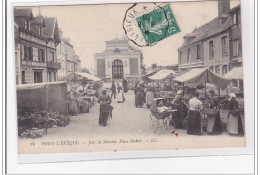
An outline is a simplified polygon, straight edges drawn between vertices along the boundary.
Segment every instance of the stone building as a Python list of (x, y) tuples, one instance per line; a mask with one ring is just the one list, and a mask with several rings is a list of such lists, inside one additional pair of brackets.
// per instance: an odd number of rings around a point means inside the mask
[(115, 80), (119, 79), (120, 80), (123, 78), (132, 79), (136, 79), (141, 77), (141, 70), (143, 62), (143, 58), (142, 53), (141, 51), (134, 48), (130, 45), (128, 40), (124, 39), (115, 39), (110, 41), (106, 41), (106, 48), (104, 52), (100, 53), (95, 53), (94, 55), (95, 71), (95, 75), (102, 79), (107, 80)]
[(56, 45), (60, 42), (60, 38), (58, 28), (58, 24), (56, 18), (50, 18), (44, 17), (40, 14), (34, 18), (31, 8), (26, 8), (20, 9), (14, 8), (14, 20), (18, 27), (18, 36), (15, 40), (15, 43), (19, 43), (20, 49), (20, 53), (16, 52), (20, 57), (20, 64), (21, 78), (20, 82), (23, 84), (28, 83), (35, 83), (56, 81), (57, 77), (56, 71), (60, 68), (60, 64), (57, 62), (56, 51)]
[(15, 48), (14, 46), (15, 50), (15, 64), (16, 80), (16, 84), (21, 84), (21, 67), (20, 52), (20, 48), (19, 35), (19, 31), (18, 26), (14, 21), (14, 30), (15, 46), (14, 44)]
[(63, 37), (63, 33), (60, 29), (61, 42), (58, 44), (57, 49), (57, 59), (60, 64), (61, 64), (61, 68), (58, 71), (58, 78), (60, 79), (67, 75), (68, 73), (75, 72), (81, 72), (81, 62), (78, 56), (74, 54), (74, 48), (72, 44), (71, 45), (70, 40), (69, 38), (65, 38)]
[(209, 22), (199, 27), (194, 29), (191, 33), (186, 34), (184, 37), (184, 42), (182, 46), (178, 49), (178, 61), (179, 73), (180, 75), (194, 68), (200, 68), (205, 67), (216, 73), (223, 75), (229, 71), (234, 67), (242, 67), (242, 58), (241, 17), (240, 5), (230, 9), (230, 1), (218, 1), (218, 16)]

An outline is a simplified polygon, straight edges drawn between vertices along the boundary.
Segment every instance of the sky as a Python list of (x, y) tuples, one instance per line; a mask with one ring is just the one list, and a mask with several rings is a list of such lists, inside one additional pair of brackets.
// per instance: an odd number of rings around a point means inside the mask
[[(70, 38), (71, 43), (74, 47), (75, 54), (79, 55), (82, 62), (82, 66), (90, 69), (94, 69), (94, 53), (99, 53), (105, 51), (105, 42), (117, 38), (121, 38), (125, 36), (123, 28), (123, 20), (127, 9), (134, 4), (101, 4), (97, 5), (50, 6), (40, 6), (41, 15), (49, 17), (57, 17), (58, 25), (63, 32), (64, 37)], [(144, 59), (144, 63), (147, 67), (154, 63), (161, 65), (174, 65), (178, 63), (178, 54), (177, 49), (183, 44), (183, 36), (188, 33), (191, 33), (194, 28), (202, 25), (208, 22), (217, 16), (218, 11), (217, 6), (217, 1), (203, 1), (198, 2), (177, 2), (171, 3), (171, 7), (181, 31), (180, 33), (169, 37), (159, 42), (155, 45), (151, 47), (138, 47), (131, 43), (129, 43), (143, 52)], [(33, 15), (37, 16), (39, 12), (39, 7), (32, 7)], [(231, 8), (239, 4), (239, 0), (231, 0)]]

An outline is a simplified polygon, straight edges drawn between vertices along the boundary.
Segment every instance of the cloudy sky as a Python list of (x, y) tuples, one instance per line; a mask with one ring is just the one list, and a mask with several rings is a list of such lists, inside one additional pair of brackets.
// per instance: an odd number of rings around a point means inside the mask
[[(94, 62), (94, 53), (104, 52), (105, 48), (105, 41), (110, 40), (124, 36), (124, 32), (122, 26), (124, 17), (126, 10), (133, 4), (110, 4), (106, 5), (102, 4), (103, 5), (85, 5), (63, 6), (41, 6), (41, 15), (49, 17), (57, 17), (59, 27), (63, 32), (63, 36), (71, 39), (71, 43), (74, 47), (75, 53), (80, 56), (82, 63), (82, 67), (93, 68)], [(198, 27), (206, 23), (217, 16), (217, 1), (206, 1), (202, 2), (176, 2), (171, 4), (172, 10), (181, 29), (181, 32), (161, 41), (152, 47), (139, 48), (142, 50), (144, 57), (144, 63), (147, 67), (153, 63), (157, 63), (159, 65), (170, 65), (177, 64), (178, 60), (177, 55), (177, 49), (183, 44), (183, 36), (187, 33), (191, 32), (196, 26)], [(39, 11), (39, 7), (34, 7), (32, 8), (34, 16), (38, 15)], [(233, 0), (231, 3), (231, 8), (239, 4), (239, 1)]]

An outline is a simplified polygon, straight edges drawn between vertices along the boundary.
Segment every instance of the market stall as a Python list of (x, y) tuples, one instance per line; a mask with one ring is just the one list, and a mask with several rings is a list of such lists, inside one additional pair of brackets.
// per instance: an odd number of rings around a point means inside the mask
[(206, 83), (210, 83), (214, 85), (218, 88), (221, 89), (225, 89), (228, 85), (230, 83), (230, 79), (228, 79), (222, 76), (212, 72), (207, 69), (201, 68), (197, 68), (199, 69), (193, 69), (186, 73), (174, 79), (174, 81), (180, 82), (185, 84), (190, 87), (196, 87), (203, 84), (203, 85)]
[(62, 80), (66, 80), (68, 82), (69, 88), (67, 89), (73, 89), (75, 92), (81, 85), (82, 89), (79, 89), (75, 96), (77, 98), (77, 102), (78, 110), (80, 113), (85, 113), (89, 111), (90, 110), (88, 109), (94, 105), (95, 97), (96, 96), (98, 96), (98, 89), (99, 89), (101, 85), (99, 84), (102, 80), (99, 78), (90, 74), (81, 72), (73, 72), (69, 74), (62, 78)]
[(173, 78), (175, 78), (177, 74), (176, 72), (172, 70), (167, 70), (167, 69), (165, 70), (161, 70), (156, 73), (153, 75), (149, 77), (148, 78), (153, 81), (152, 82), (154, 88), (157, 93), (155, 93), (156, 98), (157, 97), (161, 97), (165, 98), (167, 97), (172, 98), (172, 90), (174, 89)]
[(18, 135), (24, 137), (28, 137), (32, 138), (41, 137), (45, 133), (47, 133), (47, 128), (59, 126), (57, 127), (63, 127), (69, 124), (70, 120), (68, 116), (67, 99), (67, 86), (66, 82), (47, 82), (45, 83), (25, 84), (16, 86), (17, 92), (17, 103), (18, 125)]

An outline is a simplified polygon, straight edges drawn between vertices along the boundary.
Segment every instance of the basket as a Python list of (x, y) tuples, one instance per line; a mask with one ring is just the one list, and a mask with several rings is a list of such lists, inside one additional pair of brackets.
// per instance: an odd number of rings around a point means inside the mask
[(203, 114), (208, 115), (216, 115), (219, 111), (219, 109), (216, 109), (204, 108)]

